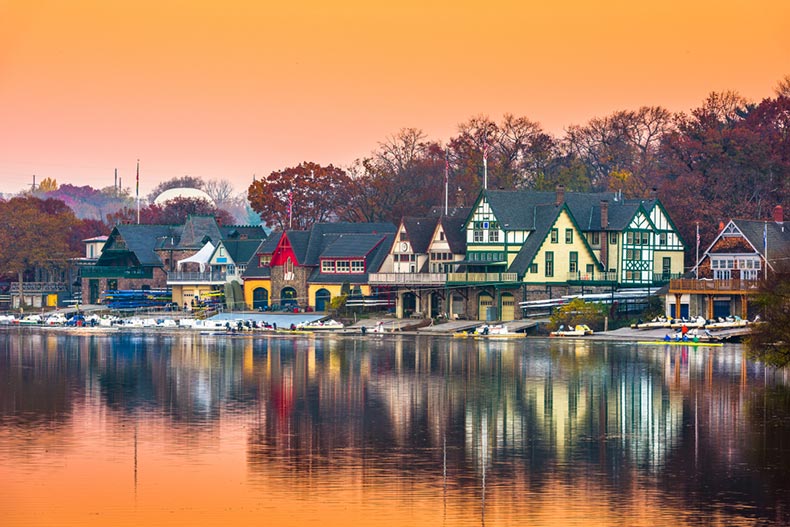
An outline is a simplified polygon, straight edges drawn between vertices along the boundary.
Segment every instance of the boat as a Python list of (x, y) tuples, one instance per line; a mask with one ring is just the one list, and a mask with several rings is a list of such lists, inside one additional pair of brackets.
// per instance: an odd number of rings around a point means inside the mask
[(579, 337), (593, 334), (593, 330), (592, 330), (586, 325), (576, 325), (575, 327), (566, 329), (562, 324), (559, 329), (549, 333), (550, 337)]
[(671, 326), (672, 321), (663, 316), (659, 316), (648, 322), (640, 322), (631, 326), (636, 329), (645, 329), (666, 328)]
[(660, 341), (638, 341), (637, 344), (642, 345), (670, 345), (693, 346), (720, 347), (724, 344), (719, 342), (699, 341), (690, 340), (686, 341), (676, 341), (672, 340), (666, 341)]
[(670, 327), (674, 329), (679, 329), (685, 326), (689, 329), (696, 328), (702, 328), (706, 327), (707, 321), (703, 316), (699, 316), (689, 319), (676, 319), (672, 321)]
[(456, 338), (465, 338), (500, 339), (525, 338), (527, 334), (510, 332), (505, 324), (491, 325), (485, 324), (474, 329), (474, 331), (468, 332), (459, 332), (452, 334)]
[(733, 316), (735, 317), (720, 318), (714, 321), (711, 321), (705, 325), (705, 329), (712, 330), (726, 329), (735, 328), (745, 327), (751, 323), (749, 321), (737, 316)]
[(340, 322), (336, 321), (332, 319), (326, 320), (320, 320), (297, 324), (297, 329), (305, 330), (320, 331), (339, 330), (344, 328), (344, 325)]

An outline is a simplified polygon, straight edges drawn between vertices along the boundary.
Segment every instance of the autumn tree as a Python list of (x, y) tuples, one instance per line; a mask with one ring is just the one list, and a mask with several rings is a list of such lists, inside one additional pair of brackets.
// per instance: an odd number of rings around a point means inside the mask
[(264, 179), (254, 181), (248, 189), (247, 197), (252, 208), (260, 215), (262, 220), (267, 226), (284, 230), (288, 228), (303, 230), (309, 229), (315, 223), (331, 221), (337, 217), (337, 212), (349, 201), (347, 192), (350, 186), (350, 179), (343, 170), (332, 165), (324, 166), (310, 162), (304, 162), (296, 166), (273, 172)]
[(790, 265), (785, 261), (781, 261), (771, 279), (763, 282), (758, 294), (750, 301), (759, 310), (761, 322), (753, 326), (752, 331), (746, 342), (748, 352), (751, 357), (776, 367), (784, 367), (790, 364)]
[(693, 240), (695, 225), (699, 222), (702, 240), (712, 240), (720, 223), (734, 217), (755, 218), (767, 218), (775, 205), (787, 202), (790, 197), (790, 133), (790, 98), (767, 99), (756, 105), (748, 104), (734, 93), (712, 94), (689, 115), (678, 116), (676, 130), (663, 139), (658, 186), (662, 200), (685, 240)]
[(39, 184), (38, 189), (37, 187), (37, 192), (51, 192), (57, 190), (58, 186), (57, 182), (55, 179), (47, 177), (42, 180)]
[(0, 269), (17, 275), (19, 284), (19, 292), (23, 291), (23, 286), (25, 273), (32, 270), (37, 266), (44, 266), (53, 261), (64, 261), (69, 257), (78, 254), (69, 247), (68, 236), (77, 221), (72, 211), (61, 201), (50, 199), (43, 200), (33, 196), (14, 197), (8, 201), (0, 202), (0, 247), (5, 248), (0, 253)]
[(662, 138), (672, 130), (672, 115), (666, 109), (659, 107), (642, 107), (637, 110), (623, 110), (602, 118), (593, 118), (584, 126), (572, 126), (568, 128), (565, 139), (566, 149), (589, 166), (591, 170), (591, 188), (598, 191), (605, 190), (628, 179), (630, 197), (645, 197), (652, 187), (657, 167), (660, 148)]

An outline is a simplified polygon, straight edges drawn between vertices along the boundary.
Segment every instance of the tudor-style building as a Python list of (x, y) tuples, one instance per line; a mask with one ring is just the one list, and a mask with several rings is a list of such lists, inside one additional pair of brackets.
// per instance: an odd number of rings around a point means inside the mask
[(447, 276), (464, 257), (465, 247), (462, 228), (470, 209), (457, 207), (448, 210), (448, 214), (437, 208), (432, 216), (416, 218), (409, 217), (403, 218), (399, 226), (391, 249), (379, 271), (370, 275), (369, 283), (382, 289), (389, 289), (396, 297), (396, 316), (401, 317), (436, 316), (443, 313), (454, 319), (465, 314), (465, 302), (460, 298), (453, 298), (453, 294), (447, 287)]
[(465, 271), (448, 275), (448, 283), (475, 286), (477, 298), (469, 307), (482, 320), (485, 310), (493, 309), (494, 318), (509, 319), (513, 300), (519, 298), (523, 306), (526, 301), (548, 299), (570, 294), (611, 291), (616, 288), (656, 288), (683, 272), (683, 244), (665, 209), (657, 199), (626, 200), (613, 193), (570, 193), (559, 187), (556, 192), (506, 191), (485, 191), (481, 193), (465, 226), (467, 246)]
[(378, 270), (392, 243), (395, 231), (394, 225), (387, 223), (320, 223), (314, 225), (310, 231), (287, 231), (279, 235), (277, 245), (273, 247), (269, 244), (261, 245), (249, 264), (243, 277), (245, 282), (245, 300), (250, 307), (262, 307), (264, 297), (267, 305), (282, 308), (326, 310), (332, 298), (342, 294), (346, 291), (358, 296), (370, 296), (371, 290), (367, 275), (373, 270)]
[(790, 230), (784, 224), (783, 207), (775, 206), (772, 220), (754, 220), (732, 219), (723, 227), (692, 270), (696, 278), (677, 279), (671, 281), (667, 298), (667, 314), (674, 317), (702, 316), (708, 319), (738, 315), (743, 318), (750, 318), (748, 298), (758, 289), (760, 281), (767, 277), (775, 270), (776, 262), (790, 258)]
[(655, 289), (682, 274), (684, 245), (664, 208), (657, 199), (626, 200), (614, 193), (567, 193), (559, 186), (556, 192), (510, 191), (482, 191), (461, 227), (462, 248), (456, 249), (443, 274), (423, 274), (425, 257), (418, 252), (412, 241), (415, 222), (403, 220), (392, 250), (391, 267), (371, 277), (372, 284), (399, 283), (398, 315), (406, 313), (404, 290), (416, 294), (421, 308), (426, 303), (424, 293), (429, 292), (427, 316), (441, 302), (439, 311), (478, 319), (509, 320), (522, 316), (516, 306), (524, 307), (528, 301), (550, 299), (569, 294), (608, 292), (621, 288)]

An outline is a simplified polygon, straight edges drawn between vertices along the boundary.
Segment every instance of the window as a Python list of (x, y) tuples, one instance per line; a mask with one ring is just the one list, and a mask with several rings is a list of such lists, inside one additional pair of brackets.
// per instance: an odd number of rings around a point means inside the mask
[(545, 254), (545, 273), (544, 273), (546, 277), (553, 277), (554, 269), (554, 253), (548, 250)]
[(609, 234), (609, 243), (615, 245), (618, 243), (618, 237), (616, 232), (612, 232), (610, 233)]
[(532, 263), (529, 268), (529, 272), (533, 274), (537, 274), (538, 272), (538, 264), (536, 263)]
[(483, 242), (484, 240), (484, 231), (480, 230), (474, 230), (473, 233), (473, 241), (476, 242)]
[(641, 249), (627, 249), (625, 258), (628, 260), (641, 260), (642, 258), (642, 253)]
[(402, 230), (399, 237), (400, 241), (408, 241), (409, 239), (407, 232), (404, 230)]
[(571, 229), (565, 229), (565, 243), (568, 244), (572, 244), (573, 242), (573, 230)]
[(322, 267), (321, 272), (324, 273), (334, 273), (335, 271), (335, 262), (331, 260), (323, 260), (322, 263)]
[(445, 233), (442, 231), (440, 231), (439, 235), (439, 239), (440, 241), (444, 241), (445, 239)]
[(600, 232), (592, 232), (591, 235), (591, 244), (595, 246), (601, 245), (600, 244)]
[(223, 246), (220, 246), (219, 251), (219, 257), (224, 257), (225, 255), (225, 250)]
[(642, 232), (641, 235), (641, 244), (644, 245), (650, 245), (650, 239), (651, 233), (647, 232)]
[(667, 233), (660, 233), (659, 236), (659, 245), (663, 245), (661, 246), (667, 245)]
[(574, 251), (572, 251), (569, 255), (569, 272), (572, 273), (576, 273), (578, 270), (578, 252)]
[(558, 230), (557, 228), (553, 228), (552, 230), (551, 228), (551, 243), (558, 243)]
[(229, 264), (228, 266), (227, 264), (227, 269), (226, 271), (228, 275), (235, 275), (236, 273), (236, 269), (235, 265), (231, 264)]
[(364, 273), (365, 269), (364, 262), (364, 260), (355, 260), (351, 262), (351, 272), (354, 273)]
[(488, 234), (488, 241), (491, 242), (498, 242), (499, 240), (499, 231), (497, 230), (490, 230)]
[(671, 275), (671, 257), (662, 257), (662, 279), (666, 280), (670, 279)]
[(260, 255), (259, 258), (259, 266), (266, 266), (270, 265), (271, 261), (271, 255)]
[(350, 262), (346, 260), (340, 260), (336, 261), (336, 272), (339, 273), (349, 273), (350, 267)]

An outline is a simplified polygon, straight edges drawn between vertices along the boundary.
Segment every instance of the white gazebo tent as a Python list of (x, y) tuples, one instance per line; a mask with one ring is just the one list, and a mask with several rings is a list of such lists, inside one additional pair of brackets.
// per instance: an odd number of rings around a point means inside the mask
[(199, 264), (200, 270), (201, 273), (206, 271), (206, 267), (215, 249), (214, 245), (210, 242), (207, 242), (197, 253), (187, 258), (177, 261), (177, 270), (180, 271), (184, 263), (195, 263)]

